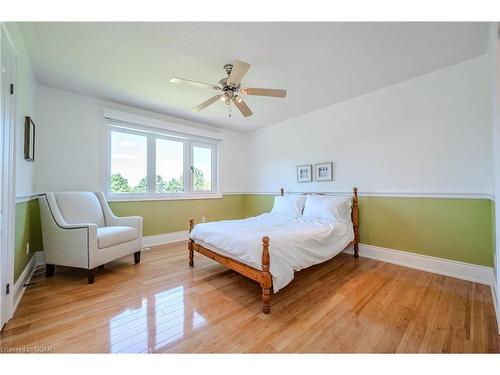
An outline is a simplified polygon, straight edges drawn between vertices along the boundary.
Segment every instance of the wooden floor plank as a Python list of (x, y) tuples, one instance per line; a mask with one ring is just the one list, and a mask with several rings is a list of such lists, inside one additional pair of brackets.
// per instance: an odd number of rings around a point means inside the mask
[(1, 349), (21, 347), (46, 347), (55, 352), (79, 353), (122, 352), (166, 352), (189, 353), (243, 352), (266, 353), (280, 352), (393, 353), (409, 353), (424, 352), (439, 353), (500, 352), (500, 346), (490, 288), (486, 286), (363, 258), (356, 259), (346, 254), (340, 254), (330, 261), (296, 273), (294, 281), (271, 298), (271, 315), (261, 314), (260, 285), (197, 254), (194, 268), (188, 267), (186, 243), (176, 243), (143, 252), (141, 263), (134, 266), (132, 257), (125, 257), (109, 264), (97, 272), (95, 285), (86, 284), (86, 271), (57, 266), (54, 278), (46, 278), (42, 269), (36, 271), (13, 318), (0, 334)]

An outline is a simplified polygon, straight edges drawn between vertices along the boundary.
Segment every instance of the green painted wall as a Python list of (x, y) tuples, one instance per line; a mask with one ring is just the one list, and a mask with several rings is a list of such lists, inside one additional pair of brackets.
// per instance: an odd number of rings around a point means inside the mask
[(188, 221), (191, 217), (197, 222), (201, 222), (202, 215), (206, 217), (206, 221), (210, 221), (242, 218), (244, 214), (244, 195), (225, 195), (220, 199), (167, 200), (143, 201), (111, 202), (110, 207), (117, 216), (126, 216), (135, 215), (142, 216), (144, 220), (143, 231), (145, 236), (188, 230)]
[[(360, 197), (360, 237), (362, 243), (492, 267), (495, 242), (495, 222), (494, 201), (478, 199), (410, 198), (381, 197)], [(111, 202), (110, 206), (117, 216), (138, 215), (144, 217), (144, 236), (187, 230), (189, 218), (193, 218), (199, 223), (204, 215), (208, 221), (243, 218), (257, 215), (272, 210), (273, 195), (242, 195), (225, 195), (220, 199), (206, 199)], [(30, 260), (34, 251), (43, 250), (41, 235), (38, 200), (16, 204), (15, 255), (15, 279), (17, 279)], [(31, 253), (26, 255), (26, 244), (30, 240)]]
[[(22, 272), (33, 256), (34, 252), (43, 250), (40, 222), (40, 217), (38, 201), (36, 198), (27, 202), (17, 203), (15, 210), (15, 245), (14, 268), (14, 279), (17, 280)], [(30, 252), (26, 254), (26, 248), (27, 242), (30, 242)]]
[(266, 195), (249, 194), (245, 195), (244, 206), (244, 215), (247, 217), (255, 216), (266, 212), (270, 212), (272, 208), (274, 200), (274, 196)]
[(360, 234), (362, 243), (396, 249), (486, 266), (493, 266), (493, 255), (491, 209), (491, 201), (479, 199), (450, 199), (363, 197), (360, 202)]
[[(359, 205), (360, 215), (360, 239), (362, 243), (399, 250), (486, 266), (493, 266), (493, 230), (492, 204), (490, 200), (482, 199), (408, 198), (384, 197), (360, 197)], [(244, 204), (246, 217), (269, 211), (272, 207), (273, 197), (262, 195), (246, 195)]]
[(494, 259), (496, 252), (496, 222), (495, 205), (495, 201), (491, 200), (491, 224), (492, 230), (491, 228), (492, 242), (492, 255), (493, 259)]

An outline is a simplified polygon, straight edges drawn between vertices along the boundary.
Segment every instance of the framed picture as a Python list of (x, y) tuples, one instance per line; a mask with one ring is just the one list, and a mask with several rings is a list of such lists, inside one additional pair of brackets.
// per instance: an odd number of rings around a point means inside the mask
[(303, 165), (297, 166), (297, 182), (311, 182), (312, 180), (312, 165), (310, 164), (308, 165)]
[(331, 162), (327, 162), (325, 163), (321, 163), (315, 164), (315, 169), (316, 181), (332, 181), (333, 179), (333, 163)]
[(35, 158), (35, 124), (29, 116), (26, 116), (25, 121), (24, 144), (24, 157), (26, 161), (34, 162)]

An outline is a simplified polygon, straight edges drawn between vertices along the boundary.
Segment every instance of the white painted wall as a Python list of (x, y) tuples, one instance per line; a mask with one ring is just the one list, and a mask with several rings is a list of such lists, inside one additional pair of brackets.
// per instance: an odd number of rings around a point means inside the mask
[[(225, 139), (221, 149), (221, 188), (223, 192), (275, 192), (282, 186), (291, 191), (350, 191), (353, 186), (358, 186), (362, 192), (379, 193), (462, 194), (488, 195), (493, 193), (493, 151), (487, 56), (483, 56), (452, 66), (277, 124), (246, 134), (217, 129), (211, 127), (42, 86), (38, 90), (38, 102), (37, 125), (40, 129), (38, 133), (37, 168), (35, 178), (37, 192), (72, 189), (102, 190), (102, 108), (110, 108), (154, 118), (222, 132)], [(295, 165), (325, 161), (335, 161), (335, 181), (298, 184), (295, 177)]]
[[(249, 160), (249, 192), (277, 192), (281, 186), (290, 191), (350, 191), (353, 186), (358, 186), (361, 192), (393, 193), (472, 194), (491, 194), (493, 190), (492, 171), (493, 166), (487, 66), (488, 62), (486, 55), (455, 65), (277, 124), (258, 130), (248, 134)], [(296, 183), (295, 165), (323, 162), (333, 161), (335, 165), (335, 181), (329, 182)], [(312, 87), (309, 94), (315, 95)]]
[(38, 122), (39, 130), (37, 134), (40, 146), (37, 151), (37, 165), (35, 177), (35, 188), (37, 192), (66, 190), (103, 190), (105, 185), (103, 178), (104, 159), (103, 140), (103, 108), (112, 109), (164, 121), (171, 122), (196, 128), (206, 129), (220, 133), (223, 138), (220, 148), (221, 192), (233, 192), (244, 191), (246, 184), (246, 175), (241, 166), (245, 164), (244, 143), (244, 134), (218, 129), (208, 126), (150, 112), (93, 98), (51, 88), (40, 86), (38, 90)]
[(5, 23), (8, 32), (13, 42), (17, 55), (17, 87), (15, 87), (17, 104), (17, 110), (15, 136), (16, 141), (15, 144), (16, 163), (15, 167), (16, 175), (16, 197), (18, 197), (32, 194), (34, 190), (34, 172), (36, 163), (27, 162), (24, 158), (24, 130), (25, 116), (32, 116), (37, 126), (36, 99), (36, 95), (38, 84), (27, 52), (25, 46), (23, 38), (17, 23), (9, 22)]

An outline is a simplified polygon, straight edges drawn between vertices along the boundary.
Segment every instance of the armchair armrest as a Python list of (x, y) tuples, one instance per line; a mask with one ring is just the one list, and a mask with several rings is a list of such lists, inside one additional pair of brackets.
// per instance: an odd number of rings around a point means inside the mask
[(139, 216), (118, 217), (114, 215), (108, 219), (107, 224), (113, 226), (128, 226), (136, 228), (138, 234), (138, 238), (140, 238), (142, 243), (143, 231), (143, 218)]
[(129, 226), (134, 227), (137, 229), (140, 239), (143, 235), (143, 218), (139, 216), (117, 217), (111, 210), (102, 192), (95, 193), (99, 200), (101, 204), (105, 218), (106, 226)]
[(134, 227), (138, 229), (138, 231), (140, 227), (142, 232), (142, 230), (143, 218), (138, 216), (118, 217), (113, 215), (113, 217), (109, 219), (108, 224), (109, 224), (113, 226), (117, 225), (124, 226), (129, 226)]

